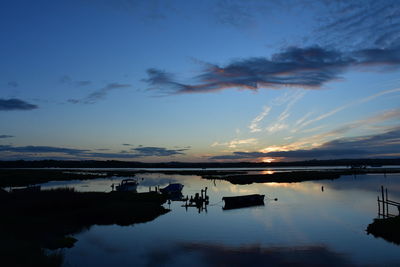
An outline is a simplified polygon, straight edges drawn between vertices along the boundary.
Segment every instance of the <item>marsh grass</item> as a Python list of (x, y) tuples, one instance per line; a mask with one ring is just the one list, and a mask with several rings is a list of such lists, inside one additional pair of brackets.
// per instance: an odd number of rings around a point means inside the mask
[(93, 224), (106, 225), (112, 224), (129, 225), (150, 221), (167, 212), (165, 208), (161, 206), (166, 200), (163, 196), (154, 192), (145, 193), (115, 192), (110, 193), (94, 192), (77, 192), (72, 188), (62, 188), (35, 192), (19, 192), (0, 194), (0, 204), (2, 212), (2, 218), (0, 222), (0, 234), (2, 238), (0, 242), (0, 255), (7, 266), (58, 266), (63, 256), (52, 253), (43, 253), (43, 249), (71, 248), (77, 240), (70, 235), (89, 229)]

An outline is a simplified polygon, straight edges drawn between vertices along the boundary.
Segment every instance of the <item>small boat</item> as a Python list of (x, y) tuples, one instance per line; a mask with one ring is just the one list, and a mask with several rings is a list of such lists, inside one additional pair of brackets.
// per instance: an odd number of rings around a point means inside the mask
[(136, 191), (138, 184), (139, 184), (137, 180), (130, 178), (128, 179), (126, 179), (122, 180), (120, 184), (116, 186), (116, 191), (122, 192), (135, 191)]
[(169, 184), (169, 185), (161, 189), (160, 190), (161, 193), (165, 194), (169, 194), (169, 195), (181, 193), (181, 192), (183, 188), (185, 186), (179, 183), (172, 183), (174, 184)]
[(253, 195), (234, 196), (230, 197), (223, 197), (222, 199), (225, 203), (224, 210), (231, 209), (246, 207), (262, 205), (264, 205), (264, 196), (266, 195), (255, 194), (251, 194)]

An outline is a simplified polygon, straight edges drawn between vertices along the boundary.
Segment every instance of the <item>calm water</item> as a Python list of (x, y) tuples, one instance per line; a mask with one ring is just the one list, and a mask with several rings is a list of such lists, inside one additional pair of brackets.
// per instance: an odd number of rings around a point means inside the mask
[[(182, 201), (164, 205), (172, 211), (150, 222), (128, 226), (92, 226), (89, 230), (75, 235), (78, 241), (72, 249), (65, 249), (65, 266), (215, 266), (250, 265), (261, 262), (265, 265), (291, 265), (296, 263), (339, 266), (350, 265), (366, 266), (371, 265), (400, 266), (400, 246), (366, 234), (365, 229), (377, 214), (377, 198), (381, 184), (389, 189), (389, 199), (400, 201), (400, 175), (372, 175), (346, 176), (334, 181), (326, 180), (297, 183), (269, 183), (245, 185), (233, 185), (227, 182), (206, 180), (197, 176), (179, 175), (144, 174), (137, 191), (148, 191), (148, 187), (156, 185), (164, 186), (171, 182), (179, 182), (185, 185), (183, 195), (193, 195), (207, 186), (210, 203), (206, 210), (199, 213), (196, 208), (184, 209)], [(266, 194), (265, 206), (223, 211), (221, 197), (255, 193)], [(42, 185), (46, 187), (74, 186), (78, 191), (110, 191), (112, 183), (118, 183), (122, 178), (115, 177), (83, 181), (53, 182)], [(268, 200), (278, 197), (278, 201)]]

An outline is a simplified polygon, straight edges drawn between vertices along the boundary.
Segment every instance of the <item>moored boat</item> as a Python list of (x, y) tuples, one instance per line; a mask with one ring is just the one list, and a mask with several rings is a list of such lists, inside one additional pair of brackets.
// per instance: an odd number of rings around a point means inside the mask
[(232, 209), (246, 207), (261, 205), (264, 205), (264, 196), (266, 195), (255, 194), (251, 194), (253, 195), (234, 196), (228, 197), (223, 197), (222, 199), (225, 203), (224, 210), (228, 209)]
[(165, 187), (160, 189), (160, 192), (164, 194), (177, 194), (181, 193), (182, 189), (183, 189), (184, 185), (179, 183), (172, 183)]
[(136, 191), (138, 185), (138, 181), (134, 179), (130, 178), (128, 179), (126, 179), (122, 180), (120, 184), (116, 186), (116, 191), (122, 192), (135, 191)]

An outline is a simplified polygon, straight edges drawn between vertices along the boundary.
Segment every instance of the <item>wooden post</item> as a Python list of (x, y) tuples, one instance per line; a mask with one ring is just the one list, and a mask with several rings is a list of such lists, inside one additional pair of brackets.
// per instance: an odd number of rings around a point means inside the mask
[(380, 201), (379, 196), (377, 197), (378, 203), (378, 216), (380, 219), (380, 212), (381, 214), (380, 207)]
[(382, 202), (382, 210), (383, 218), (385, 218), (385, 199), (383, 186), (381, 186)]
[(387, 217), (389, 217), (389, 209), (388, 198), (388, 194), (387, 187), (385, 191), (386, 191), (386, 209)]

